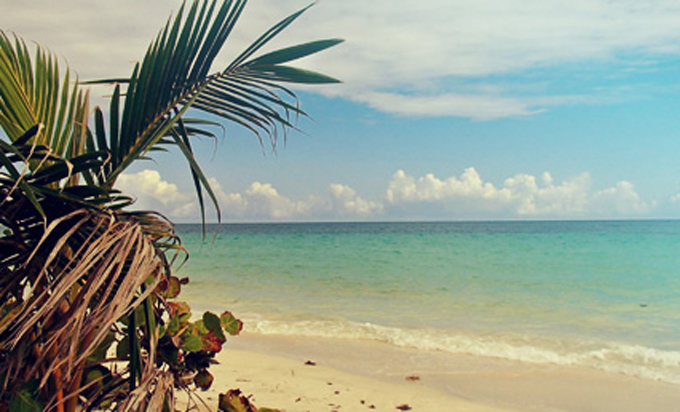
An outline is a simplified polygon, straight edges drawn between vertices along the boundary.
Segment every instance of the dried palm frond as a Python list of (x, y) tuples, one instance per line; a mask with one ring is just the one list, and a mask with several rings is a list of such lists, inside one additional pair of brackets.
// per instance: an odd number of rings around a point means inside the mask
[(112, 213), (70, 204), (73, 209), (52, 221), (44, 230), (41, 236), (35, 242), (35, 224), (30, 224), (10, 237), (26, 240), (16, 245), (19, 255), (28, 257), (23, 263), (10, 259), (11, 264), (0, 266), (4, 286), (2, 290), (3, 314), (0, 324), (0, 351), (4, 359), (0, 371), (6, 382), (38, 379), (40, 388), (53, 392), (56, 399), (79, 388), (86, 361), (104, 341), (116, 322), (140, 305), (154, 290), (165, 274), (167, 267), (165, 257), (137, 222), (122, 219)]

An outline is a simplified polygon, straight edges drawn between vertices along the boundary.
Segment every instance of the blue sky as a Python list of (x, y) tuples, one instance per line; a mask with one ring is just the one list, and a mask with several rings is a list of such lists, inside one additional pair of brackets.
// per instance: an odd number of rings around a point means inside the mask
[[(217, 190), (226, 221), (391, 220), (680, 218), (680, 5), (677, 1), (565, 0), (322, 0), (277, 40), (275, 47), (321, 38), (345, 38), (343, 44), (299, 64), (343, 79), (343, 84), (298, 90), (302, 105), (312, 118), (298, 122), (304, 133), (290, 133), (286, 145), (279, 145), (275, 154), (239, 127), (228, 125), (221, 141), (199, 144), (199, 155)], [(166, 0), (102, 2), (80, 0), (20, 2), (1, 0), (0, 27), (51, 48), (85, 79), (125, 75), (179, 2)], [(189, 175), (177, 156), (171, 154), (135, 166), (120, 181), (121, 188), (137, 195), (139, 208), (159, 209), (178, 222), (199, 219)], [(308, 3), (295, 0), (251, 0), (235, 35), (220, 63), (224, 64), (268, 26)], [(103, 101), (104, 91), (93, 89), (93, 96)]]

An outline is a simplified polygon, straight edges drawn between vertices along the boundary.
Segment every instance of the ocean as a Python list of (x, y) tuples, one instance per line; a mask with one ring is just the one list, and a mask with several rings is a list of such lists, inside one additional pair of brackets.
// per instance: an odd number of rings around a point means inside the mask
[(223, 224), (215, 237), (215, 227), (208, 227), (207, 237), (203, 239), (200, 225), (177, 225), (177, 229), (191, 258), (176, 274), (192, 279), (180, 296), (191, 303), (196, 312), (229, 310), (245, 321), (246, 332), (376, 341), (402, 348), (495, 358), (536, 364), (578, 366), (680, 385), (680, 221), (514, 221), (492, 222)]

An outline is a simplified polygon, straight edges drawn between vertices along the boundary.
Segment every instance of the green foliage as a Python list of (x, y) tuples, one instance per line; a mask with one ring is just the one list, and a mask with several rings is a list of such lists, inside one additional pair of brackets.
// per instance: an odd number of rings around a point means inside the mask
[(33, 380), (28, 382), (20, 388), (13, 391), (8, 410), (14, 412), (39, 412), (43, 411), (43, 405), (38, 400), (36, 396), (38, 384), (37, 380)]
[[(269, 136), (273, 145), (279, 130), (293, 127), (291, 116), (306, 115), (299, 107), (293, 92), (281, 84), (287, 82), (309, 84), (336, 83), (337, 79), (281, 64), (316, 53), (338, 44), (341, 40), (324, 40), (307, 43), (269, 53), (257, 58), (251, 58), (310, 7), (297, 12), (279, 22), (257, 39), (224, 70), (209, 74), (218, 52), (226, 42), (245, 6), (246, 0), (223, 1), (220, 5), (214, 1), (184, 3), (174, 20), (170, 21), (149, 47), (143, 60), (136, 65), (130, 78), (101, 80), (92, 83), (112, 83), (114, 87), (107, 122), (102, 111), (98, 110), (95, 116), (96, 139), (91, 139), (92, 148), (108, 152), (111, 161), (103, 168), (103, 184), (112, 187), (120, 174), (130, 165), (161, 145), (175, 145), (186, 158), (194, 181), (202, 217), (204, 213), (203, 192), (207, 193), (219, 215), (220, 211), (215, 195), (193, 154), (191, 138), (197, 136), (214, 136), (210, 128), (218, 122), (199, 122), (183, 119), (189, 108), (212, 116), (218, 121), (234, 122), (252, 131), (259, 137), (263, 133)], [(286, 101), (280, 94), (293, 97), (293, 102)]]
[[(337, 45), (339, 40), (314, 41), (255, 56), (259, 51), (310, 7), (295, 12), (264, 33), (223, 70), (209, 73), (216, 57), (233, 30), (245, 6), (246, 0), (197, 0), (184, 2), (176, 17), (166, 24), (128, 78), (93, 81), (113, 85), (108, 110), (95, 107), (89, 120), (88, 90), (66, 70), (60, 71), (57, 58), (37, 45), (34, 58), (21, 38), (11, 38), (0, 30), (0, 126), (4, 133), (0, 141), (0, 295), (0, 410), (30, 411), (48, 409), (71, 411), (83, 409), (135, 411), (174, 409), (174, 390), (208, 389), (214, 381), (208, 369), (229, 336), (238, 335), (243, 323), (227, 311), (218, 316), (210, 312), (193, 321), (190, 306), (178, 299), (187, 280), (172, 276), (173, 266), (185, 252), (171, 222), (155, 212), (126, 212), (133, 199), (115, 189), (116, 180), (132, 163), (149, 158), (152, 152), (175, 147), (185, 158), (195, 186), (203, 222), (205, 218), (204, 194), (211, 200), (220, 218), (217, 200), (193, 153), (192, 140), (198, 137), (215, 138), (211, 128), (227, 120), (253, 131), (260, 141), (265, 134), (275, 146), (278, 133), (294, 127), (291, 119), (304, 114), (287, 83), (337, 83), (332, 77), (291, 67), (287, 63)], [(257, 411), (245, 398), (233, 390), (226, 395), (224, 410)], [(208, 120), (187, 118), (190, 109), (212, 117)]]
[(223, 313), (220, 317), (220, 322), (222, 326), (227, 333), (231, 335), (238, 335), (243, 327), (243, 323), (238, 319), (234, 317), (232, 313), (227, 311)]
[[(188, 384), (192, 383), (197, 387), (205, 391), (212, 385), (213, 377), (207, 370), (214, 360), (215, 355), (222, 350), (222, 346), (226, 341), (225, 333), (231, 335), (236, 335), (240, 330), (228, 329), (221, 323), (221, 318), (230, 318), (230, 323), (241, 323), (228, 312), (219, 317), (211, 312), (205, 312), (200, 320), (191, 321), (191, 314), (189, 305), (184, 302), (169, 302), (167, 307), (169, 319), (165, 326), (161, 328), (161, 337), (158, 349), (160, 357), (168, 364), (175, 375), (182, 378)], [(184, 376), (194, 376), (188, 379)]]

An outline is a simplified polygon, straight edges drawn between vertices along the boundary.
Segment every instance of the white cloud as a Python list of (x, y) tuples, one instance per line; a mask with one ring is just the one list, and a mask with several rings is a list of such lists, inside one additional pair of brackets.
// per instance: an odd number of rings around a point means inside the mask
[(650, 211), (655, 205), (643, 201), (631, 183), (623, 181), (618, 183), (615, 187), (593, 193), (591, 189), (591, 178), (587, 173), (556, 184), (549, 173), (544, 173), (540, 179), (528, 174), (519, 174), (504, 181), (503, 185), (499, 187), (489, 182), (485, 182), (474, 168), (468, 168), (458, 177), (439, 178), (430, 173), (418, 179), (401, 170), (394, 175), (388, 185), (386, 196), (390, 211), (405, 217), (421, 217), (429, 215), (433, 218), (474, 218), (478, 219), (499, 218), (570, 218), (640, 216)]
[(330, 188), (331, 198), (331, 206), (330, 210), (334, 211), (342, 216), (353, 216), (368, 217), (380, 212), (382, 212), (383, 208), (382, 204), (366, 200), (357, 195), (356, 191), (347, 185), (337, 184), (331, 184)]
[(116, 187), (126, 194), (133, 195), (136, 199), (133, 208), (139, 210), (159, 210), (167, 214), (169, 217), (182, 218), (190, 217), (196, 210), (194, 203), (194, 197), (189, 194), (181, 192), (176, 185), (163, 180), (159, 172), (152, 170), (145, 170), (132, 174), (122, 174), (118, 179)]
[(620, 216), (632, 216), (646, 214), (656, 206), (655, 202), (649, 203), (642, 200), (631, 182), (621, 181), (615, 187), (600, 191), (594, 194), (592, 199), (593, 207), (593, 212), (601, 214), (610, 214), (613, 212)]
[(327, 195), (312, 195), (303, 200), (294, 200), (282, 195), (269, 183), (254, 182), (242, 193), (226, 193), (222, 187), (216, 179), (211, 179), (210, 182), (219, 200), (225, 219), (268, 220), (361, 219), (369, 217), (382, 211), (382, 204), (366, 200), (357, 195), (356, 191), (348, 186), (340, 184), (331, 184)]
[(532, 109), (527, 103), (515, 98), (509, 98), (498, 96), (462, 94), (408, 95), (396, 93), (371, 92), (355, 94), (351, 97), (355, 100), (367, 103), (372, 107), (382, 111), (387, 111), (403, 115), (425, 117), (433, 117), (456, 116), (473, 118), (479, 120), (486, 120), (510, 116), (524, 116), (537, 113), (542, 110)]
[[(335, 92), (347, 97), (367, 101), (381, 110), (416, 115), (451, 115), (480, 118), (524, 115), (554, 105), (608, 101), (607, 96), (590, 94), (563, 96), (544, 90), (529, 94), (514, 91), (511, 79), (499, 77), (503, 75), (522, 74), (535, 69), (550, 69), (573, 63), (586, 73), (594, 63), (612, 63), (623, 70), (629, 66), (619, 58), (632, 53), (646, 61), (669, 54), (678, 55), (677, 34), (680, 30), (680, 4), (669, 0), (650, 3), (622, 0), (481, 0), (477, 1), (453, 0), (403, 1), (396, 8), (388, 1), (337, 0), (321, 3), (311, 16), (327, 32), (336, 32), (347, 38), (347, 44), (314, 60), (314, 67), (329, 70), (347, 82)], [(522, 83), (541, 81), (533, 76), (521, 79)], [(479, 87), (476, 93), (467, 90), (471, 81)], [(433, 103), (433, 112), (427, 112), (427, 106), (419, 103)]]
[(177, 10), (181, 0), (147, 0), (140, 2), (125, 0), (114, 2), (83, 0), (68, 0), (58, 1), (40, 0), (25, 2), (18, 2), (11, 0), (0, 0), (0, 6), (3, 12), (0, 18), (0, 26), (3, 30), (14, 32), (29, 41), (34, 41), (51, 50), (68, 61), (69, 65), (83, 78), (89, 79), (130, 75), (134, 63), (141, 60), (148, 45), (165, 23), (172, 10)]
[[(576, 64), (585, 71), (594, 63), (614, 62), (622, 73), (631, 66), (616, 59), (633, 54), (642, 65), (656, 58), (680, 54), (677, 38), (680, 28), (680, 3), (674, 0), (647, 2), (626, 0), (404, 0), (396, 4), (388, 0), (327, 0), (321, 2), (287, 30), (274, 45), (280, 46), (318, 38), (341, 37), (347, 40), (345, 44), (305, 61), (302, 65), (340, 77), (345, 83), (337, 87), (315, 89), (322, 92), (359, 100), (380, 110), (409, 115), (465, 116), (480, 119), (531, 114), (554, 105), (606, 100), (606, 96), (560, 96), (545, 90), (528, 95), (518, 92), (511, 79), (498, 80), (497, 75), (521, 74), (534, 69), (553, 69), (565, 64)], [(102, 2), (79, 0), (17, 2), (12, 0), (1, 0), (0, 26), (50, 47), (67, 60), (86, 79), (125, 75), (130, 72), (133, 62), (140, 60), (146, 47), (173, 9), (178, 9), (179, 0), (162, 0)], [(260, 0), (250, 2), (227, 48), (227, 55), (233, 55), (272, 24), (288, 14), (308, 4), (306, 0)], [(470, 79), (477, 85), (470, 90)], [(533, 80), (524, 77), (523, 85)]]
[[(538, 177), (527, 174), (518, 174), (507, 179), (499, 186), (484, 180), (474, 168), (470, 167), (459, 176), (440, 178), (431, 173), (417, 178), (399, 169), (388, 183), (384, 202), (372, 201), (360, 196), (351, 186), (335, 183), (330, 185), (326, 193), (309, 195), (306, 199), (292, 199), (281, 193), (270, 183), (254, 182), (242, 192), (226, 192), (217, 179), (211, 178), (210, 183), (218, 199), (224, 220), (278, 221), (404, 219), (487, 219), (595, 218), (638, 217), (646, 215), (656, 207), (656, 203), (643, 201), (631, 182), (623, 181), (608, 189), (593, 191), (591, 177), (586, 173), (558, 183), (547, 172)], [(199, 218), (193, 190), (184, 192), (175, 185), (164, 180), (156, 170), (145, 170), (132, 174), (124, 174), (119, 178), (117, 187), (126, 193), (136, 196), (135, 209), (158, 210), (172, 219), (194, 220)]]

